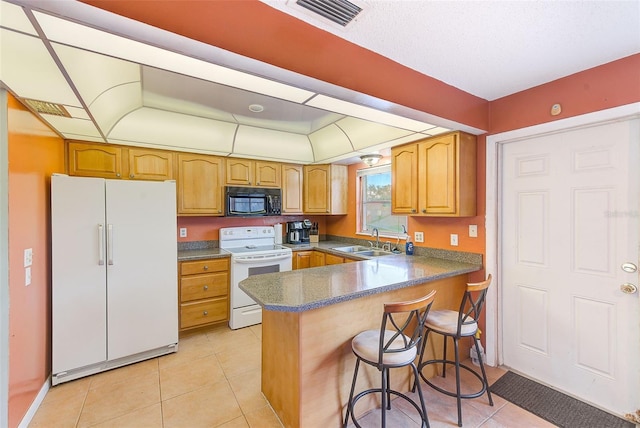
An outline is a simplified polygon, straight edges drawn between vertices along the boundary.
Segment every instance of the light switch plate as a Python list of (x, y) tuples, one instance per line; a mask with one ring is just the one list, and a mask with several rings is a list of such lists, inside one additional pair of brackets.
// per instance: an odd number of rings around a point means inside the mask
[(450, 237), (450, 242), (451, 246), (458, 246), (458, 235), (456, 234), (451, 234)]
[(469, 225), (469, 237), (471, 237), (475, 238), (478, 236), (477, 233), (477, 225)]
[(33, 255), (32, 248), (29, 248), (24, 250), (24, 267), (27, 267), (32, 265), (33, 259)]

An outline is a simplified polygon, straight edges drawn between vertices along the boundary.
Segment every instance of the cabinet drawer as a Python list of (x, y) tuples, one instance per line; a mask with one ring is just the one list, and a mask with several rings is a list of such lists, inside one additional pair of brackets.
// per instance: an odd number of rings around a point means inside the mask
[(200, 299), (206, 299), (218, 296), (227, 296), (228, 294), (227, 288), (228, 280), (228, 275), (225, 271), (224, 273), (218, 273), (199, 275), (195, 275), (181, 278), (181, 292), (180, 297), (182, 302), (190, 301)]
[(213, 259), (197, 261), (186, 262), (182, 262), (181, 267), (181, 275), (187, 275), (214, 272), (224, 271), (228, 270), (229, 264), (229, 260), (226, 258), (219, 259)]
[(187, 328), (220, 321), (224, 321), (228, 319), (228, 298), (218, 298), (196, 303), (189, 303), (181, 305), (181, 328)]

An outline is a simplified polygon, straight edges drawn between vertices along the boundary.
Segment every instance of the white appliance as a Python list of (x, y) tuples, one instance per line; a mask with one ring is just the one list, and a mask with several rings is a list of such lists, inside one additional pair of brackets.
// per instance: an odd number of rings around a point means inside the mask
[(113, 368), (176, 351), (178, 338), (176, 194), (174, 181), (159, 182), (72, 177), (54, 174), (51, 180), (52, 263), (52, 385), (57, 384)]
[(275, 243), (275, 234), (274, 227), (266, 226), (234, 227), (220, 229), (220, 248), (231, 253), (231, 312), (229, 327), (235, 329), (261, 323), (262, 319), (261, 307), (239, 288), (239, 283), (250, 276), (267, 273), (290, 271), (292, 267), (292, 253), (291, 249)]

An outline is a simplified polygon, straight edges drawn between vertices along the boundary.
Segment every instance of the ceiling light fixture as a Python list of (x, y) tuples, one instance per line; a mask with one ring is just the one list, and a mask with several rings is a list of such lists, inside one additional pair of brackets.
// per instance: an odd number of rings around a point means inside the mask
[(360, 159), (366, 164), (370, 167), (378, 163), (379, 161), (382, 157), (382, 155), (378, 154), (366, 154), (368, 155), (364, 155), (360, 156)]
[(249, 110), (255, 113), (259, 113), (263, 111), (264, 111), (264, 106), (263, 106), (259, 104), (253, 104), (249, 105)]

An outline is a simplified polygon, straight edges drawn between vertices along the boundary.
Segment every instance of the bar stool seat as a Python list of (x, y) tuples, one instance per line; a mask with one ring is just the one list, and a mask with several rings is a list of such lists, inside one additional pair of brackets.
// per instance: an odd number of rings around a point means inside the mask
[[(458, 426), (462, 427), (461, 399), (468, 399), (481, 397), (486, 391), (490, 406), (494, 406), (476, 334), (478, 330), (477, 320), (483, 308), (487, 290), (491, 282), (491, 274), (486, 280), (478, 283), (468, 283), (460, 306), (459, 311), (447, 310), (430, 311), (425, 322), (425, 331), (419, 358), (418, 369), (420, 376), (426, 384), (439, 392), (457, 399)], [(442, 377), (446, 377), (446, 368), (447, 364), (455, 366), (456, 386), (456, 391), (449, 391), (436, 385), (423, 375), (422, 371), (426, 365), (442, 363)], [(473, 368), (460, 362), (459, 349), (459, 340), (464, 337), (472, 337), (478, 355), (481, 372), (481, 376)], [(423, 362), (426, 342), (431, 332), (444, 336), (443, 357), (440, 359), (433, 359)], [(474, 375), (480, 382), (481, 386), (479, 390), (471, 393), (461, 393), (460, 372), (461, 368)], [(454, 360), (447, 359), (447, 337), (453, 338), (454, 350)], [(413, 389), (417, 388), (417, 381)]]
[[(354, 408), (359, 399), (367, 395), (375, 393), (379, 393), (381, 397), (381, 417), (382, 427), (386, 427), (386, 411), (391, 409), (391, 394), (408, 401), (416, 410), (422, 421), (422, 427), (429, 427), (428, 419), (422, 391), (417, 391), (420, 401), (419, 405), (406, 395), (390, 388), (389, 369), (408, 366), (412, 366), (414, 379), (418, 382), (418, 373), (415, 361), (421, 340), (425, 322), (437, 291), (433, 290), (428, 295), (413, 301), (385, 304), (381, 327), (377, 330), (369, 330), (361, 332), (352, 339), (352, 350), (356, 358), (356, 362), (350, 394), (343, 426), (346, 428), (350, 417), (356, 427), (360, 426), (354, 415)], [(381, 373), (381, 387), (368, 389), (354, 396), (360, 362), (376, 367)]]

